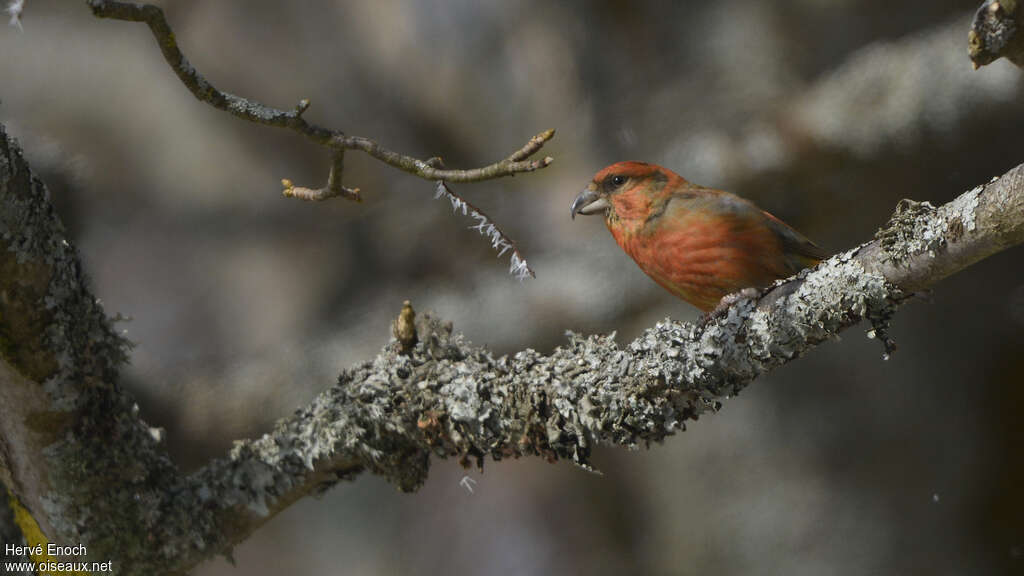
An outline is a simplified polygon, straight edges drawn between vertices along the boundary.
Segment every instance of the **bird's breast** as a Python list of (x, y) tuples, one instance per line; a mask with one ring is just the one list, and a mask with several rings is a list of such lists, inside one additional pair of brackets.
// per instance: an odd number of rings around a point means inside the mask
[(612, 233), (618, 243), (652, 279), (679, 297), (704, 310), (712, 310), (724, 295), (752, 286), (760, 287), (768, 284), (776, 278), (788, 275), (781, 267), (781, 252), (778, 240), (762, 227), (746, 226), (728, 219), (710, 219), (695, 214), (688, 217), (675, 218), (639, 229), (611, 228)]

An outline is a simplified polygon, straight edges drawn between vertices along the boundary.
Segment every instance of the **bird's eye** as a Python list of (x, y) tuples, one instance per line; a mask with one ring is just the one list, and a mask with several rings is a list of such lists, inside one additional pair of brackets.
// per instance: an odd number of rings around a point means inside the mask
[(617, 187), (622, 185), (625, 183), (626, 179), (623, 175), (617, 175), (612, 177), (612, 184)]

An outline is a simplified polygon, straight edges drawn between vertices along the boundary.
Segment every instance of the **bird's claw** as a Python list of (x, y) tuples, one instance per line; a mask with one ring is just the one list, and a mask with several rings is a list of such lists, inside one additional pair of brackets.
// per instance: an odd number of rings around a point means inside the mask
[(717, 306), (712, 310), (704, 314), (699, 323), (699, 327), (703, 328), (712, 322), (727, 315), (729, 308), (734, 304), (742, 300), (754, 298), (758, 296), (759, 290), (752, 287), (748, 287), (734, 293), (723, 296)]

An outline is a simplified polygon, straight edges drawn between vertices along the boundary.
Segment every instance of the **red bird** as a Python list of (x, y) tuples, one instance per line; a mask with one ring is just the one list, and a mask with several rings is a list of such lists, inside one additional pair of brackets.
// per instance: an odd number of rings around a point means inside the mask
[(620, 162), (602, 169), (588, 186), (572, 203), (571, 216), (604, 213), (606, 225), (621, 248), (634, 259), (642, 270), (664, 288), (705, 312), (715, 309), (724, 296), (750, 287), (761, 288), (815, 264), (826, 256), (821, 248), (781, 221), (748, 201), (730, 193), (692, 184), (674, 172), (657, 165), (638, 162)]

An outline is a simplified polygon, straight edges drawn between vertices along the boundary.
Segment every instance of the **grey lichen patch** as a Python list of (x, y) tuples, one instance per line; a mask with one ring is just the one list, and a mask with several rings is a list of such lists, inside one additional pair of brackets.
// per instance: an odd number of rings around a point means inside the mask
[[(888, 335), (889, 324), (899, 305), (906, 297), (900, 289), (890, 283), (880, 274), (868, 272), (855, 257), (859, 249), (853, 249), (830, 260), (821, 268), (822, 274), (811, 274), (796, 293), (813, 294), (825, 300), (815, 303), (814, 309), (826, 312), (825, 314), (817, 313), (819, 327), (826, 328), (831, 334), (819, 334), (815, 336), (829, 337), (848, 325), (850, 319), (867, 319), (872, 326), (867, 335), (872, 338), (878, 338), (884, 347), (883, 358), (887, 359), (895, 349), (895, 342)], [(805, 320), (797, 320), (794, 324), (799, 327), (805, 326)]]
[[(961, 217), (964, 222), (967, 231), (975, 231), (977, 228), (977, 216), (976, 212), (981, 202), (981, 196), (985, 189), (984, 186), (978, 186), (968, 192), (968, 196), (966, 197), (962, 211)], [(998, 178), (994, 178), (993, 182), (998, 181)]]
[(643, 448), (684, 428), (685, 422), (720, 407), (722, 401), (768, 370), (803, 354), (806, 350), (862, 319), (884, 324), (898, 304), (901, 295), (880, 276), (866, 271), (850, 250), (796, 279), (797, 286), (764, 308), (758, 297), (742, 297), (719, 317), (701, 326), (664, 320), (623, 348), (609, 335), (582, 336), (568, 332), (568, 343), (546, 355), (530, 350), (496, 358), (486, 349), (474, 347), (447, 324), (428, 314), (416, 316), (417, 342), (406, 353), (388, 344), (375, 359), (342, 373), (338, 383), (261, 439), (238, 444), (230, 457), (195, 478), (214, 483), (200, 491), (219, 506), (244, 505), (261, 514), (274, 510), (274, 503), (342, 461), (345, 475), (364, 467), (389, 479), (404, 490), (416, 489), (427, 476), (430, 455), (458, 458), (463, 461), (539, 455), (550, 460), (566, 459), (589, 469), (593, 447), (601, 443)]
[[(274, 432), (256, 441), (239, 443), (230, 456), (195, 478), (216, 483), (201, 490), (220, 506), (243, 504), (262, 514), (297, 486), (303, 485), (325, 461), (354, 462), (393, 481), (404, 490), (416, 489), (425, 479), (430, 455), (481, 459), (488, 455), (495, 459), (536, 454), (552, 460), (566, 458), (586, 467), (594, 444), (615, 443), (639, 447), (673, 432), (684, 419), (703, 410), (697, 396), (667, 394), (666, 382), (657, 358), (646, 358), (634, 364), (610, 337), (570, 338), (570, 344), (547, 356), (528, 350), (509, 357), (494, 358), (488, 351), (469, 345), (446, 324), (423, 314), (417, 344), (407, 355), (387, 346), (377, 358), (343, 373), (335, 386), (321, 394), (312, 405), (278, 424)], [(635, 351), (652, 352), (656, 345), (638, 345)], [(223, 483), (223, 477), (238, 480), (233, 486)]]
[[(957, 226), (961, 229), (961, 233), (954, 237), (948, 239), (951, 241), (959, 240), (963, 232), (973, 232), (977, 229), (976, 212), (980, 203), (981, 194), (984, 192), (984, 186), (978, 186), (959, 197), (947, 205), (942, 208), (947, 219), (951, 224)], [(959, 221), (958, 225), (951, 223)]]
[[(697, 366), (691, 371), (689, 385), (694, 388), (720, 393), (735, 393), (756, 376), (798, 357), (815, 345), (834, 337), (841, 330), (863, 319), (870, 321), (882, 331), (902, 297), (898, 289), (888, 284), (882, 276), (867, 272), (855, 258), (856, 249), (835, 256), (793, 281), (776, 287), (783, 295), (777, 298), (765, 298), (758, 302), (750, 301), (733, 307), (725, 318), (706, 327), (702, 336)], [(731, 385), (731, 389), (719, 387), (724, 383)]]
[(886, 252), (893, 263), (898, 264), (918, 255), (923, 254), (935, 255), (943, 250), (946, 244), (947, 222), (937, 217), (937, 209), (928, 202), (918, 202), (908, 199), (902, 199), (888, 223), (876, 233), (875, 237)]
[(997, 207), (1017, 196), (1005, 193), (1019, 187), (1019, 167), (985, 186), (978, 186), (939, 208), (935, 208), (927, 202), (901, 201), (888, 224), (876, 234), (877, 241), (865, 246), (866, 265), (910, 292), (922, 289), (939, 280), (996, 251), (1019, 242), (1024, 236), (1024, 228), (1018, 224), (1019, 212), (1010, 207), (1004, 211)]

